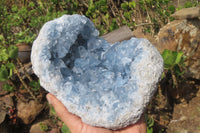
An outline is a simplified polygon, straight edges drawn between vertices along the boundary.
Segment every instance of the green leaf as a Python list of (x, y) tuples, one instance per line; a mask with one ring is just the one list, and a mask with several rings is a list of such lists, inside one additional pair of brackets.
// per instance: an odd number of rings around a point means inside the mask
[(161, 76), (161, 80), (162, 79), (166, 76), (164, 71)]
[(131, 13), (129, 12), (124, 12), (124, 17), (129, 20), (131, 19)]
[(134, 1), (130, 2), (129, 3), (129, 7), (131, 8), (135, 8), (136, 6), (136, 2)]
[(153, 133), (154, 119), (150, 117), (149, 118), (147, 114), (145, 114), (145, 119), (147, 126), (147, 133)]
[(148, 4), (152, 2), (152, 0), (144, 0), (147, 2), (145, 3), (149, 3)]
[(64, 133), (71, 133), (68, 127), (63, 123), (63, 125), (61, 129), (61, 132)]
[(8, 72), (6, 68), (5, 67), (1, 67), (0, 72), (0, 81), (4, 81), (8, 80)]
[(184, 53), (182, 52), (178, 52), (176, 58), (175, 63), (178, 64), (181, 62), (182, 57)]
[(36, 81), (31, 81), (29, 84), (29, 85), (33, 91), (38, 91), (40, 88), (40, 83)]
[(16, 66), (12, 63), (8, 63), (7, 62), (6, 67), (10, 69), (14, 69), (15, 67)]
[(174, 5), (170, 5), (168, 8), (168, 9), (172, 15), (176, 10), (176, 9)]
[(43, 131), (47, 131), (49, 128), (47, 124), (45, 123), (40, 123), (39, 126), (40, 124), (40, 129)]
[(18, 56), (18, 47), (17, 47), (13, 45), (9, 46), (8, 50), (8, 54), (11, 59), (16, 59)]
[(6, 49), (2, 47), (0, 47), (0, 61), (7, 61), (9, 57), (9, 56)]
[(88, 11), (93, 12), (95, 11), (95, 9), (94, 5), (90, 5), (88, 8)]
[(121, 8), (124, 10), (128, 10), (129, 6), (128, 2), (123, 3), (121, 4)]
[(12, 63), (7, 63), (6, 66), (9, 70), (9, 74), (8, 78), (10, 78), (13, 74), (13, 70), (15, 69), (15, 65)]
[(153, 133), (153, 128), (148, 128), (147, 126), (147, 133)]
[(50, 112), (54, 115), (56, 115), (56, 112), (53, 106), (50, 108)]
[(29, 7), (34, 7), (35, 6), (34, 2), (31, 1), (28, 6)]
[(176, 57), (175, 53), (167, 49), (165, 49), (161, 55), (162, 55), (164, 62), (164, 64), (166, 68), (170, 67), (174, 64)]
[(184, 5), (185, 8), (189, 8), (193, 6), (192, 2), (186, 2)]
[(150, 117), (150, 119), (149, 117), (147, 124), (148, 122), (148, 127), (153, 127), (154, 125), (154, 119)]
[(13, 12), (17, 12), (18, 11), (18, 7), (15, 5), (13, 5), (11, 9)]
[(103, 6), (107, 5), (107, 0), (100, 0), (100, 5), (102, 6), (105, 5)]
[(7, 90), (5, 91), (13, 92), (14, 91), (14, 87), (6, 83), (6, 84), (3, 85), (2, 89)]

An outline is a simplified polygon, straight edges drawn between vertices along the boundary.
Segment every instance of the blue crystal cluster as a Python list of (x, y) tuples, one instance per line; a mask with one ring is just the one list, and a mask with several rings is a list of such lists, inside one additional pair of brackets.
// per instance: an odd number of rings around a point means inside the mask
[(163, 60), (156, 48), (147, 40), (143, 39), (132, 38), (129, 40), (114, 44), (110, 44), (104, 39), (99, 37), (99, 33), (95, 28), (93, 23), (89, 19), (84, 16), (78, 15), (63, 15), (62, 17), (46, 23), (42, 28), (37, 38), (34, 42), (32, 48), (31, 60), (35, 74), (39, 77), (41, 85), (48, 91), (55, 95), (66, 107), (71, 112), (81, 117), (82, 121), (93, 126), (103, 127), (115, 130), (137, 122), (156, 89), (156, 85), (159, 80), (163, 70)]

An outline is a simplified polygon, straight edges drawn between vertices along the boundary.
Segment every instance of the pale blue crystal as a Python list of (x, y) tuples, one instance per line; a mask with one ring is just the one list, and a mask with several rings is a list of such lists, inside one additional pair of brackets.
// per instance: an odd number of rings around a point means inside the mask
[(124, 41), (120, 43), (112, 44), (108, 44), (108, 42), (98, 36), (99, 32), (94, 28), (94, 24), (87, 18), (85, 16), (77, 15), (63, 15), (62, 17), (46, 23), (42, 28), (37, 38), (33, 44), (31, 58), (34, 72), (40, 79), (41, 85), (48, 91), (54, 94), (66, 107), (69, 111), (79, 116), (84, 122), (93, 126), (103, 127), (115, 130), (137, 122), (156, 89), (156, 85), (159, 80), (163, 70), (163, 60), (156, 48), (147, 40), (143, 39), (132, 38), (128, 41)]

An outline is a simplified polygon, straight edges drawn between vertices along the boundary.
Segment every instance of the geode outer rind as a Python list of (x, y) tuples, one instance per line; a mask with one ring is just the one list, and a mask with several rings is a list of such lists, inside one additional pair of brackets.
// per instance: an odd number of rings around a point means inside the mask
[(90, 125), (95, 126), (103, 127), (115, 130), (125, 127), (138, 121), (146, 106), (156, 89), (156, 86), (161, 76), (163, 69), (163, 59), (157, 50), (148, 40), (144, 39), (131, 38), (129, 41), (124, 41), (120, 43), (113, 44), (109, 44), (103, 39), (98, 36), (99, 32), (94, 28), (94, 24), (87, 18), (85, 16), (77, 15), (63, 15), (62, 17), (46, 23), (42, 28), (37, 38), (34, 42), (32, 48), (31, 60), (34, 72), (39, 77), (41, 86), (56, 96), (65, 106), (70, 112), (81, 117), (82, 121)]

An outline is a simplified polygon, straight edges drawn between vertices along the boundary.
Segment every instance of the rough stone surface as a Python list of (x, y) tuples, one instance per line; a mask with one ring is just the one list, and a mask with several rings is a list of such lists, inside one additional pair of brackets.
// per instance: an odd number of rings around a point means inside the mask
[(33, 122), (34, 119), (35, 121), (36, 116), (43, 110), (44, 106), (43, 104), (39, 104), (33, 100), (31, 100), (31, 101), (27, 103), (23, 102), (20, 100), (18, 100), (17, 107), (18, 113), (17, 111), (17, 116), (22, 120), (24, 124), (29, 124)]
[(196, 18), (200, 17), (200, 7), (193, 7), (189, 8), (185, 8), (178, 11), (171, 15), (173, 17), (176, 19), (189, 19)]
[(17, 46), (19, 51), (18, 54), (18, 58), (22, 63), (26, 63), (30, 62), (30, 57), (31, 49), (29, 45), (24, 43), (20, 43), (15, 45)]
[(157, 42), (156, 46), (158, 50), (162, 53), (164, 50), (165, 49), (169, 49), (173, 51), (180, 51), (184, 52), (185, 56), (187, 56), (186, 65), (186, 70), (185, 75), (186, 77), (190, 77), (198, 79), (200, 79), (200, 32), (200, 19), (195, 19), (189, 20), (183, 19), (185, 20), (176, 20), (168, 24), (162, 28), (160, 30), (157, 37)]
[[(32, 125), (29, 131), (29, 133), (48, 133), (46, 132), (51, 133), (60, 133), (59, 128), (52, 127), (52, 121), (49, 119), (45, 120), (44, 120), (36, 123)], [(44, 129), (42, 127), (43, 124), (44, 126), (48, 127), (47, 131), (44, 131)], [(55, 127), (55, 124), (54, 125)]]
[(0, 125), (5, 119), (6, 113), (7, 112), (3, 110), (2, 107), (3, 106), (0, 102)]
[(131, 38), (129, 41), (124, 41), (120, 43), (110, 44), (106, 41), (98, 36), (99, 32), (94, 28), (94, 24), (87, 18), (85, 16), (75, 15), (64, 15), (64, 16), (46, 23), (42, 28), (37, 38), (33, 44), (31, 58), (33, 69), (36, 74), (40, 79), (41, 85), (47, 90), (55, 95), (66, 107), (69, 111), (81, 117), (82, 121), (93, 126), (103, 127), (115, 130), (125, 127), (130, 124), (134, 124), (140, 117), (156, 89), (156, 85), (159, 80), (163, 70), (163, 59), (157, 50), (148, 40), (144, 39)]

